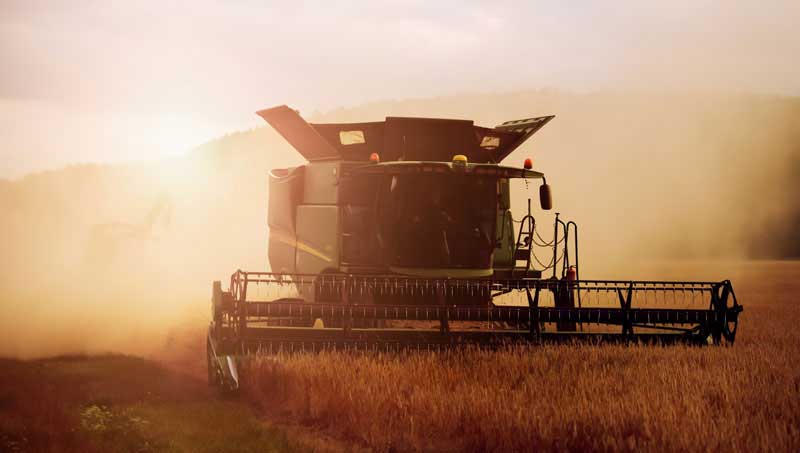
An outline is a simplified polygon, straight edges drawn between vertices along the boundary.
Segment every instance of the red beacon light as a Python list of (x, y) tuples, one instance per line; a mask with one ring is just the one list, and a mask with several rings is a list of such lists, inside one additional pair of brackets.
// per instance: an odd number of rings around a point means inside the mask
[(370, 162), (375, 163), (379, 163), (380, 161), (380, 157), (378, 153), (376, 153), (372, 152), (369, 158)]
[(524, 161), (523, 167), (527, 170), (531, 170), (533, 166), (532, 159), (530, 158), (526, 158)]
[(569, 266), (566, 273), (566, 279), (569, 281), (573, 281), (577, 280), (577, 270), (575, 266)]

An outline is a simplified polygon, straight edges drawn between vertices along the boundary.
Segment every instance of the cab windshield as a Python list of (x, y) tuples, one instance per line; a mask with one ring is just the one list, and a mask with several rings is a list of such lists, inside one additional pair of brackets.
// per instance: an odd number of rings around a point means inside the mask
[(497, 178), (458, 174), (409, 174), (390, 176), (381, 187), (378, 199), (381, 243), (389, 266), (428, 268), (491, 268), (491, 255), (494, 249), (494, 235), (497, 207)]

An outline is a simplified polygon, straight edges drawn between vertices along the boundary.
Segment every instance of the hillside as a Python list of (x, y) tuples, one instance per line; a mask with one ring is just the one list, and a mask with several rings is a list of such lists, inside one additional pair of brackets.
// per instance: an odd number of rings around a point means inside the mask
[(0, 349), (0, 355), (41, 355), (69, 351), (120, 350), (144, 354), (164, 341), (165, 330), (185, 321), (194, 325), (206, 322), (208, 293), (212, 279), (223, 279), (237, 268), (265, 268), (267, 169), (299, 162), (293, 151), (272, 131), (266, 128), (230, 135), (200, 147), (184, 157), (161, 162), (112, 166), (84, 165), (29, 176), (0, 186), (0, 201), (5, 214), (0, 222), (0, 242), (4, 255), (0, 285), (4, 295), (0, 301), (5, 311), (0, 326), (12, 334)]
[[(267, 169), (301, 163), (299, 156), (272, 130), (265, 127), (224, 136), (181, 157), (160, 162), (109, 166), (80, 165), (0, 183), (0, 238), (3, 257), (0, 284), (4, 314), (0, 326), (12, 338), (0, 347), (0, 354), (28, 356), (61, 352), (109, 350), (142, 354), (162, 345), (168, 332), (179, 324), (201, 325), (207, 321), (208, 293), (212, 279), (224, 279), (235, 269), (266, 269)], [(377, 120), (389, 115), (469, 118), (484, 126), (531, 116), (554, 114), (558, 117), (506, 161), (514, 165), (531, 155), (537, 168), (547, 172), (559, 213), (580, 224), (583, 276), (621, 276), (642, 260), (673, 259), (783, 258), (800, 256), (800, 242), (794, 232), (800, 224), (800, 126), (800, 100), (792, 98), (708, 95), (579, 94), (540, 89), (534, 91), (381, 102), (314, 115), (310, 120), (323, 122)], [(519, 185), (515, 204), (517, 217), (523, 213), (525, 185)], [(552, 222), (549, 214), (538, 219), (545, 224)], [(527, 192), (535, 198), (536, 186)]]

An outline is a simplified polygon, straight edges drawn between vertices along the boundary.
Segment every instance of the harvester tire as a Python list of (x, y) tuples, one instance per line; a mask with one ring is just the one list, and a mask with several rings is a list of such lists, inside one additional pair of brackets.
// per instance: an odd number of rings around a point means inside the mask
[(209, 386), (216, 389), (220, 389), (220, 384), (218, 372), (215, 362), (217, 361), (213, 356), (212, 348), (210, 343), (207, 339), (207, 377)]

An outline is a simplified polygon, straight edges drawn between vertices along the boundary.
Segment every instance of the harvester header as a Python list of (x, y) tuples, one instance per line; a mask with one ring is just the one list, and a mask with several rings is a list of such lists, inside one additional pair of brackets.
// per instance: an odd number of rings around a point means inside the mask
[[(512, 342), (536, 343), (551, 340), (627, 341), (733, 344), (741, 310), (730, 281), (702, 282), (585, 280), (580, 278), (577, 223), (546, 214), (553, 202), (544, 174), (526, 158), (521, 168), (501, 162), (554, 117), (544, 116), (505, 122), (493, 128), (480, 127), (467, 120), (386, 117), (385, 121), (341, 124), (311, 124), (286, 105), (257, 112), (309, 161), (296, 167), (273, 169), (269, 174), (268, 245), (269, 270), (233, 273), (226, 291), (220, 281), (213, 284), (212, 319), (208, 336), (209, 381), (230, 390), (238, 386), (237, 357), (243, 354), (346, 349), (372, 350), (439, 349), (472, 345), (495, 346)], [(511, 180), (538, 180), (541, 212), (534, 212), (529, 198), (527, 212), (516, 218), (511, 208)]]

